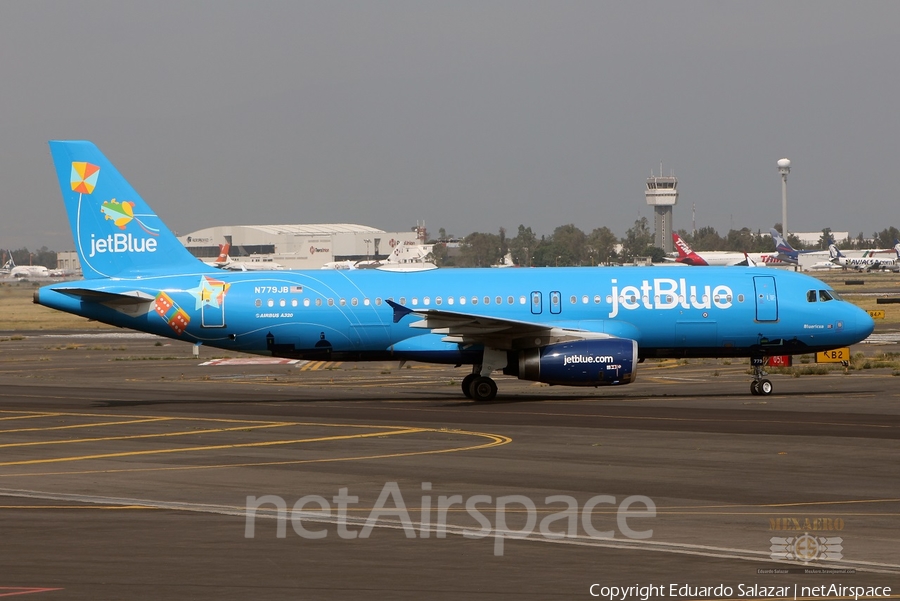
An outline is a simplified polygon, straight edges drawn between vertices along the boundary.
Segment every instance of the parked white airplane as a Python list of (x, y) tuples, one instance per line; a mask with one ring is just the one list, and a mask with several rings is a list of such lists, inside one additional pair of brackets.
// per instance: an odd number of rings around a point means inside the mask
[(8, 261), (4, 264), (0, 272), (16, 278), (46, 278), (51, 277), (51, 273), (47, 267), (39, 265), (17, 266), (12, 257), (12, 253), (8, 251), (9, 257)]
[(282, 270), (283, 266), (267, 256), (250, 255), (249, 257), (236, 258), (229, 256), (230, 246), (229, 242), (220, 246), (220, 254), (214, 262), (203, 262), (209, 265), (221, 269), (232, 271), (269, 271)]
[(50, 271), (44, 266), (36, 266), (31, 265), (27, 266), (16, 266), (11, 269), (10, 275), (17, 278), (46, 278), (51, 277)]
[(848, 257), (842, 254), (834, 243), (829, 246), (829, 250), (831, 258), (831, 262), (843, 268), (851, 268), (860, 271), (865, 271), (880, 270), (885, 271), (900, 272), (900, 241), (895, 241), (895, 245), (893, 249), (896, 259), (865, 257)]
[(667, 260), (694, 266), (733, 266), (737, 265), (752, 266), (785, 265), (789, 264), (774, 253), (754, 253), (719, 251), (706, 251), (701, 254), (697, 253), (674, 231), (672, 235), (673, 241), (678, 252), (678, 258), (667, 258)]

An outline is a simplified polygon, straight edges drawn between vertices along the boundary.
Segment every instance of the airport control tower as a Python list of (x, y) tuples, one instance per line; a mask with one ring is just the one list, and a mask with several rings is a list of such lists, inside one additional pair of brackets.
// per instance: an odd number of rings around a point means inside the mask
[(669, 176), (662, 176), (662, 166), (660, 166), (660, 176), (651, 175), (647, 180), (645, 195), (647, 204), (654, 207), (654, 226), (655, 230), (654, 245), (661, 248), (668, 253), (674, 250), (672, 238), (672, 219), (673, 207), (678, 201), (677, 179), (673, 174)]

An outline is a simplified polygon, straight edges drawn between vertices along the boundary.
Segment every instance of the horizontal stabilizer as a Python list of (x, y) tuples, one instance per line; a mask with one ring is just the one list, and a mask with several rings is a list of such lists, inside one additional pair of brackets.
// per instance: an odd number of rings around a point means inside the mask
[(88, 302), (126, 304), (140, 304), (153, 302), (155, 297), (146, 293), (138, 291), (132, 291), (120, 293), (116, 293), (90, 289), (73, 287), (66, 287), (62, 288), (55, 288), (55, 291), (71, 296), (76, 297), (83, 301)]

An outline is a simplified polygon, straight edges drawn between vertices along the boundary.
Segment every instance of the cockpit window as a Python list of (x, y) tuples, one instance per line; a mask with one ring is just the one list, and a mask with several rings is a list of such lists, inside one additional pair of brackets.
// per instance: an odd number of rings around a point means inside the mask
[(824, 290), (820, 290), (819, 293), (819, 297), (820, 301), (824, 302), (828, 301), (833, 300), (833, 298), (829, 292), (830, 291)]
[(810, 302), (816, 302), (817, 298), (817, 294), (816, 290), (809, 290), (807, 293), (807, 301)]

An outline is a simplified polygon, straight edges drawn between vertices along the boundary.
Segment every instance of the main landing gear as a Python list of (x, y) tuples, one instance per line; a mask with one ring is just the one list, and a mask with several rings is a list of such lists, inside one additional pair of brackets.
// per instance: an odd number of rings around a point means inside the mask
[(473, 366), (473, 372), (464, 377), (461, 385), (463, 393), (466, 397), (475, 401), (480, 402), (491, 401), (496, 397), (497, 391), (497, 386), (493, 379), (489, 377), (480, 375), (481, 369), (480, 364)]
[(773, 386), (772, 382), (764, 377), (768, 374), (763, 370), (764, 360), (763, 358), (751, 358), (751, 364), (754, 370), (754, 380), (750, 386), (751, 395), (769, 396), (773, 391)]

